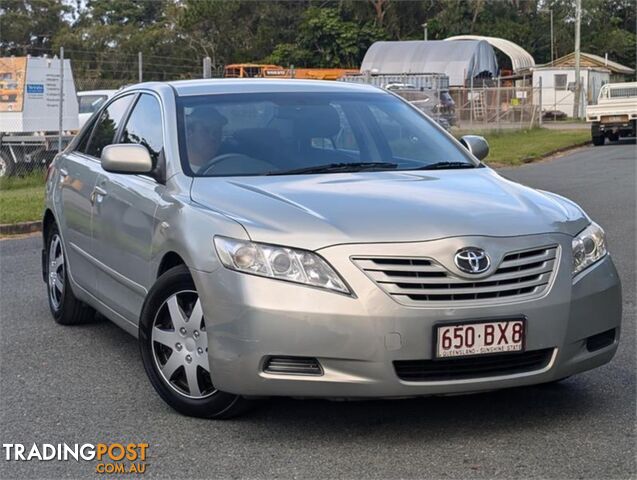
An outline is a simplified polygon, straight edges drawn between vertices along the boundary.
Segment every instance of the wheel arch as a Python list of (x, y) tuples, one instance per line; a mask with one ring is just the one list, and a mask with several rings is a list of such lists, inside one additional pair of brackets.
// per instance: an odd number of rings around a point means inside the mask
[(43, 216), (42, 225), (42, 230), (43, 238), (45, 241), (51, 228), (56, 222), (53, 212), (50, 208), (46, 208)]
[(159, 264), (156, 274), (155, 278), (158, 278), (164, 273), (170, 269), (175, 267), (181, 265), (187, 266), (181, 255), (174, 251), (167, 251), (163, 256)]

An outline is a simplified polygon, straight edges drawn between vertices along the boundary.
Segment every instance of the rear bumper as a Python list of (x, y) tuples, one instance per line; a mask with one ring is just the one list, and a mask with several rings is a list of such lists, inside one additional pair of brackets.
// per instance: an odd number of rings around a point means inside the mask
[[(472, 392), (549, 382), (600, 366), (611, 360), (618, 346), (621, 317), (621, 287), (615, 267), (608, 256), (573, 280), (570, 273), (570, 258), (563, 254), (556, 280), (547, 296), (527, 302), (463, 308), (412, 308), (400, 305), (383, 292), (361, 272), (341, 261), (337, 246), (335, 251), (320, 252), (346, 277), (356, 295), (352, 297), (284, 282), (234, 272), (223, 268), (211, 273), (194, 271), (193, 276), (203, 304), (208, 333), (211, 370), (214, 385), (223, 391), (250, 396), (284, 396), (344, 398), (401, 397)], [(553, 349), (550, 360), (540, 368), (519, 373), (455, 380), (415, 382), (401, 380), (396, 373), (393, 362), (399, 360), (428, 360), (433, 356), (433, 325), (447, 321), (451, 323), (473, 319), (514, 318), (521, 315), (527, 318), (526, 350)], [(316, 357), (322, 366), (322, 375), (314, 376), (264, 373), (263, 366), (268, 356)], [(586, 342), (589, 337), (615, 328), (615, 339), (611, 344), (594, 351), (587, 350)]]
[(622, 135), (632, 135), (636, 133), (637, 127), (637, 120), (633, 120), (617, 123), (606, 123), (594, 122), (592, 125), (592, 136), (601, 135), (616, 133)]

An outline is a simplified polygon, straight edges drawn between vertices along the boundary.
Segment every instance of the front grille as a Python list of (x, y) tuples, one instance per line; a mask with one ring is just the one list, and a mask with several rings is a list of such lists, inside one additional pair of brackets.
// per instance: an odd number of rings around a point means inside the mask
[(454, 275), (436, 261), (428, 258), (385, 257), (353, 258), (354, 262), (376, 283), (387, 293), (401, 303), (412, 305), (427, 302), (466, 302), (515, 297), (526, 295), (532, 296), (541, 294), (548, 287), (557, 262), (557, 245), (512, 252), (506, 254), (496, 271), (488, 277), (473, 281)]
[(519, 353), (506, 353), (489, 355), (482, 357), (472, 357), (437, 360), (416, 360), (394, 361), (394, 367), (397, 375), (401, 380), (418, 382), (458, 380), (500, 376), (541, 370), (547, 366), (553, 353), (553, 348), (538, 350)]
[(322, 367), (316, 358), (307, 357), (275, 356), (266, 359), (264, 364), (263, 371), (267, 373), (301, 375), (322, 375), (323, 373)]

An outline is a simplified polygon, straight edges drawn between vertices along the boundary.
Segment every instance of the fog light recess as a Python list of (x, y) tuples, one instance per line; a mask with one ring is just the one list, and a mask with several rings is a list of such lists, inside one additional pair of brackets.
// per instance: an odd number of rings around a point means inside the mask
[(615, 328), (607, 331), (588, 337), (586, 341), (586, 347), (589, 352), (599, 350), (610, 345), (614, 343), (615, 339)]
[(308, 357), (276, 356), (267, 357), (264, 363), (263, 369), (264, 373), (295, 375), (311, 375), (315, 376), (319, 375), (323, 375), (323, 371), (319, 362), (316, 358)]

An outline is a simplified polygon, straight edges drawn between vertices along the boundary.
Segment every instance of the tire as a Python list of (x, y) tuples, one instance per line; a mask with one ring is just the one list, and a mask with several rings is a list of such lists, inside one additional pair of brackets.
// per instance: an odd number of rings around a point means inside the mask
[(44, 266), (48, 301), (52, 316), (57, 323), (63, 325), (73, 325), (87, 323), (93, 321), (95, 317), (95, 311), (90, 307), (77, 299), (72, 290), (68, 276), (68, 268), (61, 237), (57, 225), (53, 224), (47, 234), (45, 245), (45, 257)]
[(13, 176), (16, 172), (16, 165), (8, 152), (4, 151), (0, 153), (0, 178), (3, 178)]
[(609, 141), (614, 142), (615, 142), (619, 141), (620, 137), (619, 133), (613, 133), (609, 134)]
[(143, 307), (140, 321), (139, 344), (144, 367), (151, 383), (161, 398), (174, 409), (187, 416), (214, 419), (224, 419), (236, 416), (247, 410), (254, 403), (240, 396), (220, 391), (214, 387), (210, 374), (208, 355), (208, 345), (201, 303), (191, 276), (186, 266), (181, 265), (173, 268), (162, 274), (150, 291)]
[(600, 135), (596, 136), (592, 136), (592, 142), (594, 146), (603, 146), (605, 142), (605, 136), (603, 135)]

